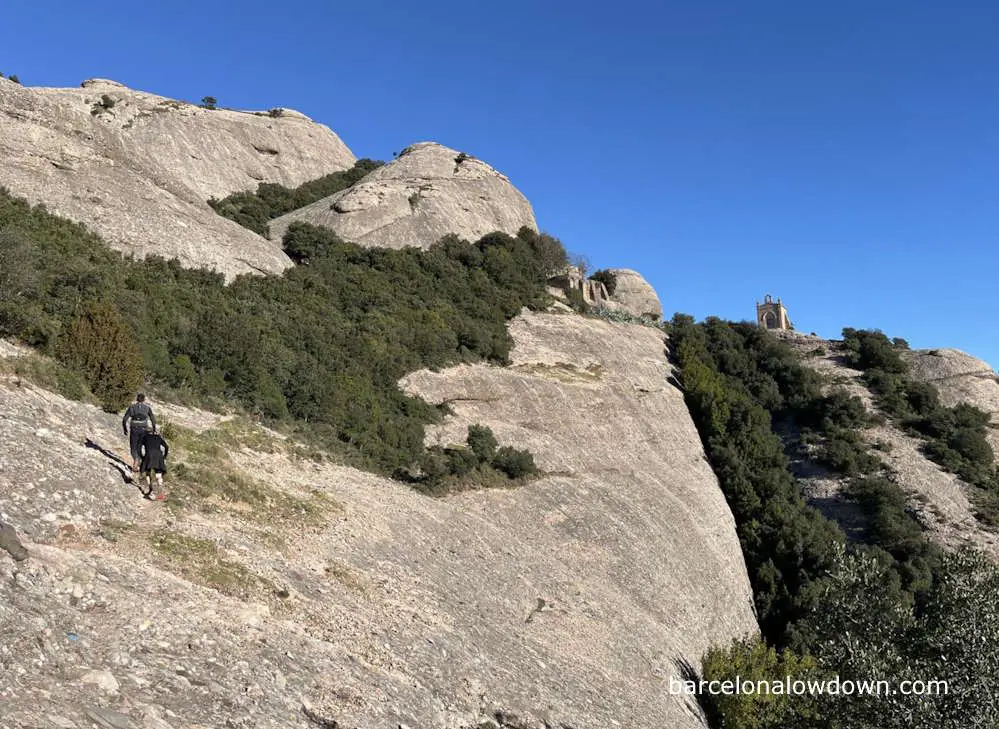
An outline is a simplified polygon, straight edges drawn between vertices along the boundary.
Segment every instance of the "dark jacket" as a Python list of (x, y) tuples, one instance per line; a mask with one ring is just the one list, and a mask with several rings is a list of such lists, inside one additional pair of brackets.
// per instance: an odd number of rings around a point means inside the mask
[(140, 446), (141, 462), (140, 471), (144, 472), (153, 471), (164, 473), (166, 470), (165, 460), (169, 452), (169, 448), (165, 440), (157, 433), (151, 432), (147, 432), (144, 436)]
[(134, 402), (125, 412), (122, 422), (123, 430), (127, 433), (129, 429), (154, 429), (156, 425), (155, 417), (151, 407), (146, 402)]

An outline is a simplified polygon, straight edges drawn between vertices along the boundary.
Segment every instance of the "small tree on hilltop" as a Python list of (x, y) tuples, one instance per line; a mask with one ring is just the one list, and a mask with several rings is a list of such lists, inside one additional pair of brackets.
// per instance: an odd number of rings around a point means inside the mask
[(72, 323), (59, 349), (59, 356), (65, 363), (85, 376), (92, 391), (100, 400), (104, 408), (110, 411), (117, 410), (129, 402), (132, 395), (143, 381), (144, 371), (142, 356), (134, 335), (115, 308), (106, 302), (92, 302)]
[(206, 96), (202, 98), (200, 106), (203, 108), (210, 110), (216, 110), (217, 106), (217, 101), (215, 97), (210, 96)]

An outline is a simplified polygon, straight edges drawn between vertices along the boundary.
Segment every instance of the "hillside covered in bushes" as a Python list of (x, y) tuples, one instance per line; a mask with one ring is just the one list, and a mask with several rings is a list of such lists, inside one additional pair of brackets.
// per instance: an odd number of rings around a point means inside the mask
[[(0, 335), (19, 339), (58, 359), (66, 369), (60, 379), (68, 394), (79, 396), (81, 378), (109, 410), (121, 407), (144, 380), (188, 399), (217, 404), (233, 403), (272, 422), (281, 421), (308, 432), (308, 440), (352, 462), (383, 473), (403, 475), (418, 471), (423, 454), (423, 426), (440, 418), (440, 411), (399, 391), (397, 380), (410, 371), (472, 361), (505, 362), (511, 343), (505, 323), (524, 307), (544, 305), (546, 274), (565, 264), (566, 253), (557, 239), (525, 229), (516, 237), (495, 233), (473, 243), (450, 237), (427, 250), (365, 249), (338, 239), (331, 232), (297, 224), (285, 237), (284, 246), (301, 264), (276, 277), (243, 276), (227, 287), (220, 274), (183, 268), (176, 262), (153, 257), (138, 261), (123, 257), (86, 229), (0, 191)], [(520, 473), (528, 467), (520, 462), (509, 469)]]
[[(907, 505), (907, 497), (860, 433), (875, 417), (858, 398), (835, 388), (826, 390), (818, 374), (804, 366), (790, 347), (755, 326), (711, 318), (698, 325), (688, 316), (676, 315), (668, 325), (686, 400), (734, 516), (753, 589), (762, 637), (711, 650), (703, 662), (704, 679), (717, 680), (831, 679), (904, 681), (915, 679), (948, 681), (948, 694), (935, 696), (702, 696), (713, 727), (812, 727), (828, 729), (994, 726), (999, 718), (999, 704), (980, 700), (999, 686), (999, 613), (992, 598), (999, 584), (999, 570), (982, 555), (969, 551), (949, 555), (928, 539)], [(889, 341), (882, 333), (847, 329), (843, 332), (850, 362), (864, 369), (883, 409), (927, 438), (927, 453), (983, 490), (991, 487), (979, 474), (994, 473), (994, 457), (984, 437), (981, 414), (966, 406), (941, 408), (932, 386), (908, 382), (896, 351), (905, 343)], [(806, 502), (791, 471), (787, 450), (812, 443), (817, 459), (847, 482), (847, 494), (864, 514), (864, 530), (850, 543), (839, 527)], [(794, 442), (784, 441), (777, 432), (799, 432)]]

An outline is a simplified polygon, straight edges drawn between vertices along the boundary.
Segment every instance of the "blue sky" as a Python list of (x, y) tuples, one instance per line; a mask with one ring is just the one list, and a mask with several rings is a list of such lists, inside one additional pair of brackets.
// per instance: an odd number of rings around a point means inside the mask
[(880, 2), (558, 2), (259, 2), (81, 3), (36, 1), (5, 4), (0, 32), (0, 71), (18, 74), (27, 85), (75, 85), (87, 77), (106, 76), (138, 88), (193, 101), (212, 94), (225, 106), (248, 108), (293, 107), (332, 127), (358, 155), (386, 159), (411, 142), (432, 139), (480, 157), (507, 174), (533, 203), (540, 225), (599, 267), (635, 267), (655, 285), (666, 311), (749, 319), (766, 291), (783, 298), (798, 329), (836, 337), (843, 326), (876, 327), (921, 347), (956, 346), (999, 366), (999, 246), (999, 42), (999, 4)]

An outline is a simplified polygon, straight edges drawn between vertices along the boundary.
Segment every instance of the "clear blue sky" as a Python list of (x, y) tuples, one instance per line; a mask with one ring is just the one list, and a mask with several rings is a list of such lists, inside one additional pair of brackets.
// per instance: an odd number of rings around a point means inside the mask
[(294, 107), (331, 126), (358, 155), (386, 159), (411, 142), (432, 139), (480, 157), (507, 174), (533, 203), (540, 225), (599, 267), (637, 268), (655, 285), (666, 311), (749, 319), (764, 292), (782, 296), (798, 329), (835, 337), (843, 326), (878, 327), (919, 347), (956, 346), (999, 365), (999, 245), (999, 4), (907, 1), (611, 3), (569, 2), (258, 2), (82, 3), (38, 0), (5, 4), (0, 31), (0, 71), (17, 73), (27, 85), (74, 85), (93, 75), (113, 78), (135, 87), (193, 101), (212, 94), (222, 105), (245, 108)]

